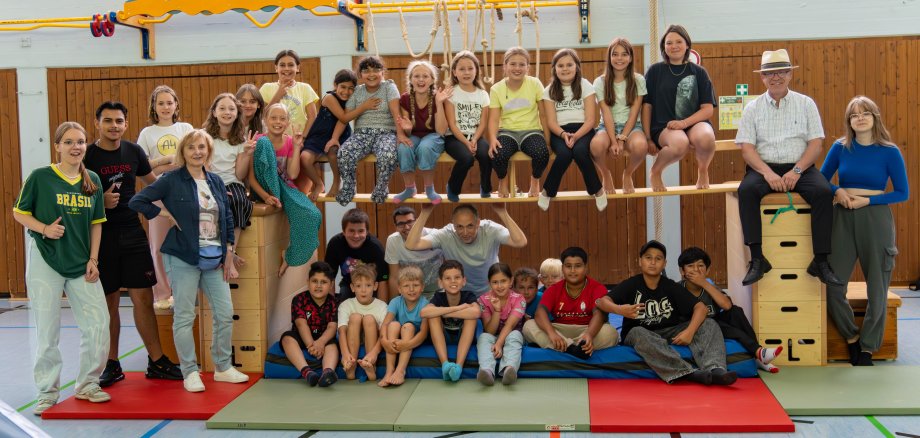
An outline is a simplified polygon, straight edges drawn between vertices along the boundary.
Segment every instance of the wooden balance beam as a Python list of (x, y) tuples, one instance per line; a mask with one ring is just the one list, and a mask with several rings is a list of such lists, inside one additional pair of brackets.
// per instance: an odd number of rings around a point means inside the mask
[[(711, 184), (709, 189), (699, 189), (694, 186), (672, 186), (665, 192), (655, 192), (650, 188), (636, 188), (635, 193), (625, 194), (620, 190), (607, 194), (607, 199), (641, 198), (661, 196), (692, 195), (722, 193), (737, 191), (739, 182), (728, 182), (719, 184)], [(536, 202), (538, 197), (529, 197), (524, 193), (517, 192), (515, 184), (511, 184), (512, 195), (506, 198), (494, 196), (487, 198), (483, 198), (478, 194), (459, 194), (460, 202), (465, 203), (527, 202)], [(583, 191), (560, 191), (553, 200), (575, 201), (580, 200), (593, 200), (595, 197)], [(715, 152), (732, 151), (740, 151), (734, 140), (717, 140)], [(422, 192), (403, 202), (409, 203), (429, 203), (428, 198)], [(510, 163), (530, 161), (530, 157), (522, 152), (517, 152), (510, 158)], [(351, 202), (372, 202), (370, 193), (357, 193)], [(442, 153), (437, 161), (439, 163), (453, 163), (456, 161), (446, 153)], [(515, 181), (515, 166), (510, 164), (506, 178)], [(377, 161), (375, 154), (370, 154), (360, 161), (369, 164)], [(336, 202), (335, 197), (319, 197), (316, 202)], [(316, 163), (328, 163), (328, 159), (325, 155), (317, 158)], [(445, 195), (442, 202), (450, 202)]]

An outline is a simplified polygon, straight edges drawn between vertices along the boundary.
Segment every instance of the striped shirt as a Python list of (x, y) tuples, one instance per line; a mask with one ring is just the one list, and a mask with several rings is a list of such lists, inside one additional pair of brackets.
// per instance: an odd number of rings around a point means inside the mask
[(797, 162), (806, 150), (808, 140), (825, 138), (823, 128), (816, 104), (811, 98), (802, 94), (789, 90), (786, 96), (781, 99), (777, 108), (777, 102), (765, 93), (755, 99), (744, 109), (735, 141), (739, 145), (746, 143), (752, 144), (764, 162), (771, 164), (789, 164)]

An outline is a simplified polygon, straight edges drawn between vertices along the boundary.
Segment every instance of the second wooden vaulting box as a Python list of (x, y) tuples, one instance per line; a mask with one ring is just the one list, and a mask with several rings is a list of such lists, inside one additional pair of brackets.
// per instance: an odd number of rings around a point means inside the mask
[[(289, 236), (288, 225), (285, 215), (278, 210), (256, 203), (254, 209), (250, 226), (242, 232), (235, 251), (247, 262), (239, 270), (239, 278), (230, 281), (231, 295), (233, 306), (232, 361), (234, 367), (244, 372), (263, 372), (265, 352), (274, 340), (269, 339), (269, 304), (275, 302), (279, 279), (278, 274), (282, 252), (287, 246)], [(213, 336), (212, 311), (206, 297), (199, 292), (200, 313), (202, 334), (201, 338), (202, 366), (205, 372), (215, 371), (210, 352)]]

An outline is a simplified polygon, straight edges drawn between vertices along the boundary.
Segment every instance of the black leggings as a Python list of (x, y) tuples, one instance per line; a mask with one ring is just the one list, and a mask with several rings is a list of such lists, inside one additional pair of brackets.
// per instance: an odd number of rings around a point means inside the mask
[[(449, 191), (454, 194), (460, 194), (462, 189), (463, 183), (474, 162), (474, 157), (464, 143), (452, 135), (445, 136), (445, 152), (457, 162), (453, 165), (448, 182)], [(492, 163), (488, 154), (489, 144), (485, 139), (481, 138), (477, 142), (477, 149), (475, 155), (475, 161), (478, 161), (480, 170), (480, 187), (482, 193), (490, 193), (492, 190), (491, 179)]]
[(526, 137), (520, 145), (517, 142), (513, 137), (506, 135), (499, 134), (498, 139), (502, 147), (497, 150), (493, 162), (493, 166), (499, 179), (504, 179), (507, 175), (509, 163), (512, 155), (520, 150), (531, 158), (532, 177), (537, 178), (541, 177), (549, 161), (549, 152), (546, 146), (546, 140), (542, 134), (533, 134)]
[[(590, 143), (596, 131), (592, 130), (585, 135), (578, 139), (570, 150), (562, 137), (551, 134), (550, 143), (555, 155), (555, 159), (549, 171), (543, 187), (548, 197), (555, 197), (565, 172), (574, 159), (583, 176), (587, 192), (593, 196), (601, 190), (602, 185), (599, 179), (591, 156)], [(582, 127), (583, 123), (571, 123), (561, 127), (565, 132), (573, 133)]]

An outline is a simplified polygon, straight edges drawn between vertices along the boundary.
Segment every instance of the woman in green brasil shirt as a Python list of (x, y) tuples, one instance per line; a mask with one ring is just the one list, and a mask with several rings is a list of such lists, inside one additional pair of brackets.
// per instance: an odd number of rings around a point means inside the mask
[(106, 220), (100, 178), (82, 164), (86, 149), (86, 130), (76, 122), (64, 122), (55, 130), (54, 143), (60, 161), (33, 171), (25, 181), (14, 206), (14, 219), (29, 230), (28, 257), (26, 281), (37, 333), (37, 349), (34, 364), (34, 377), (39, 393), (33, 412), (38, 416), (57, 402), (60, 390), (61, 355), (58, 346), (60, 334), (60, 303), (62, 291), (66, 292), (81, 333), (80, 366), (76, 382), (76, 398), (93, 402), (107, 402), (111, 397), (100, 389), (98, 382), (108, 353), (109, 339), (109, 318), (102, 287), (98, 280), (99, 275), (97, 259), (101, 235), (101, 223)]

